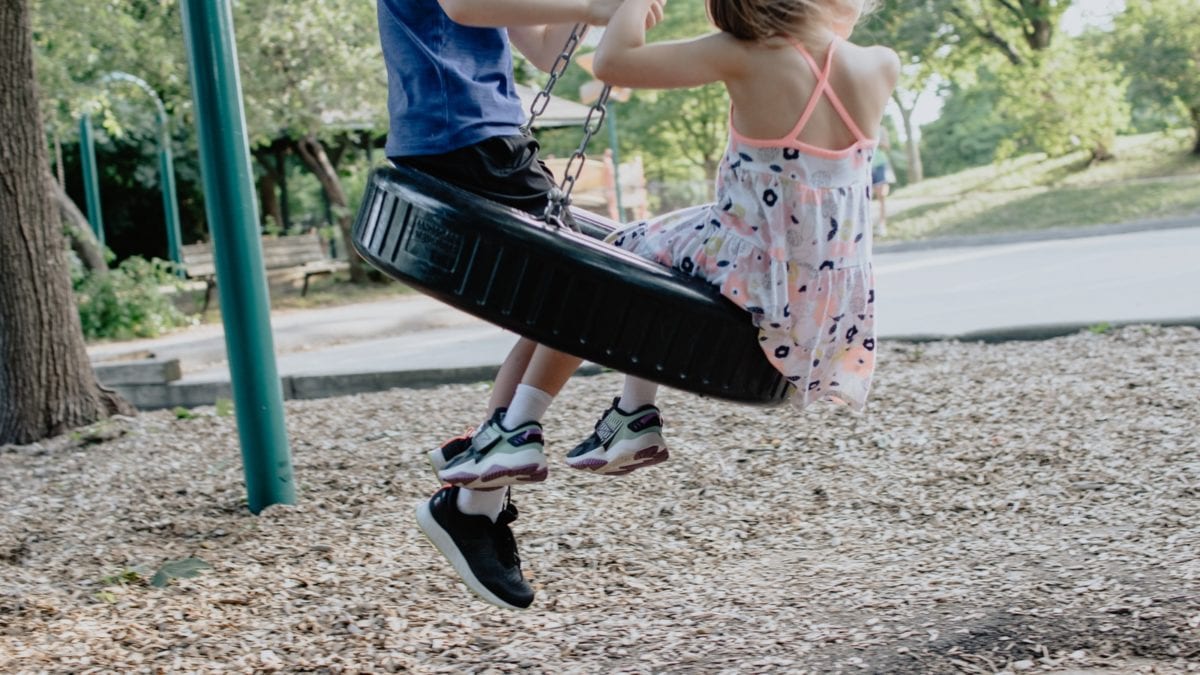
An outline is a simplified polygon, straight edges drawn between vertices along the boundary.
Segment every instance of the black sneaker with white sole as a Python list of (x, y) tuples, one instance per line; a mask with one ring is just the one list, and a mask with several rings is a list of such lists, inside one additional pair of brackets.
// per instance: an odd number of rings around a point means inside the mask
[(462, 514), (457, 507), (458, 486), (448, 486), (438, 491), (417, 509), (417, 521), (424, 533), (450, 563), (470, 590), (489, 603), (507, 609), (525, 609), (532, 604), (535, 592), (523, 577), (515, 539), (509, 526), (517, 517), (518, 513), (515, 506), (509, 501), (494, 524), (487, 516)]

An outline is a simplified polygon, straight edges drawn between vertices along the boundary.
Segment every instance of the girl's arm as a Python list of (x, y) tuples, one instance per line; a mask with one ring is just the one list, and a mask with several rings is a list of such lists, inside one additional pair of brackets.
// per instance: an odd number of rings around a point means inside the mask
[(441, 7), (452, 20), (462, 25), (481, 27), (545, 26), (549, 24), (569, 24), (583, 22), (594, 25), (605, 25), (621, 3), (621, 0), (438, 0)]
[[(574, 24), (567, 23), (541, 26), (513, 26), (508, 29), (510, 39), (520, 52), (536, 67), (548, 73), (561, 53)], [(644, 24), (647, 29), (651, 28), (662, 19), (665, 0), (651, 0), (647, 13), (644, 18)]]
[(611, 85), (646, 88), (684, 88), (737, 78), (743, 73), (745, 46), (735, 38), (725, 33), (716, 33), (689, 40), (656, 43), (647, 45), (645, 41), (645, 17), (654, 0), (626, 0), (610, 21), (598, 48), (593, 65), (595, 77)]

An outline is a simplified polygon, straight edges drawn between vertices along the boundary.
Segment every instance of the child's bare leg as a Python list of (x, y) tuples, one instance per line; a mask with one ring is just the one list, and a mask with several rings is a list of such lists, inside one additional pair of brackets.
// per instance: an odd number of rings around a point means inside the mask
[(519, 385), (516, 387), (503, 422), (504, 427), (511, 429), (518, 425), (533, 421), (539, 421), (571, 375), (576, 371), (582, 362), (581, 358), (539, 345), (535, 349)]
[(517, 386), (522, 380), (529, 365), (537, 344), (527, 338), (522, 337), (516, 343), (502, 364), (493, 384), (492, 392), (489, 399), (486, 419), (490, 419), (496, 408), (507, 407), (511, 402)]

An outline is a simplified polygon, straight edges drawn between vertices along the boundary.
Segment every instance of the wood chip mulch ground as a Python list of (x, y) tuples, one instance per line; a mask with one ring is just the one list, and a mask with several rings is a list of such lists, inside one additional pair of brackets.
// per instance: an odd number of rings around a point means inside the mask
[[(673, 456), (666, 464), (614, 480), (583, 475), (564, 466), (561, 454), (584, 436), (621, 383), (614, 373), (574, 380), (545, 419), (553, 468), (548, 482), (516, 493), (521, 515), (514, 528), (538, 598), (533, 608), (517, 614), (490, 607), (471, 596), (415, 526), (412, 509), (438, 487), (422, 453), (482, 417), (487, 386), (449, 386), (286, 404), (299, 502), (252, 516), (246, 511), (235, 419), (220, 409), (200, 408), (188, 419), (160, 410), (30, 446), (0, 448), (0, 672), (239, 672), (954, 673), (1200, 673), (1200, 330), (1131, 327), (1034, 343), (883, 345), (873, 400), (865, 416), (822, 405), (805, 412), (732, 406), (672, 391), (661, 394)], [(152, 579), (166, 564), (193, 557), (209, 565), (191, 578)]]

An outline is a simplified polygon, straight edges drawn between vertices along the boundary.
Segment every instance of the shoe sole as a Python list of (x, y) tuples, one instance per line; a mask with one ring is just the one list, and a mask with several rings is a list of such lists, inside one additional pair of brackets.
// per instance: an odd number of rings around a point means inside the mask
[(544, 454), (540, 451), (532, 450), (507, 456), (515, 464), (505, 465), (495, 463), (479, 465), (457, 465), (438, 473), (438, 477), (446, 483), (472, 489), (480, 489), (497, 488), (516, 484), (540, 482), (546, 480), (548, 473), (548, 468)]
[(439, 524), (429, 508), (428, 502), (422, 502), (417, 508), (417, 519), (419, 527), (427, 538), (451, 565), (466, 587), (482, 600), (500, 608), (519, 611), (527, 609), (502, 600), (479, 581), (472, 572), (468, 563), (447, 531)]
[(601, 475), (616, 476), (625, 475), (635, 470), (661, 463), (669, 459), (669, 451), (662, 436), (658, 434), (649, 434), (630, 441), (619, 442), (607, 449), (599, 448), (578, 457), (567, 458), (568, 465), (576, 469), (587, 471)]

